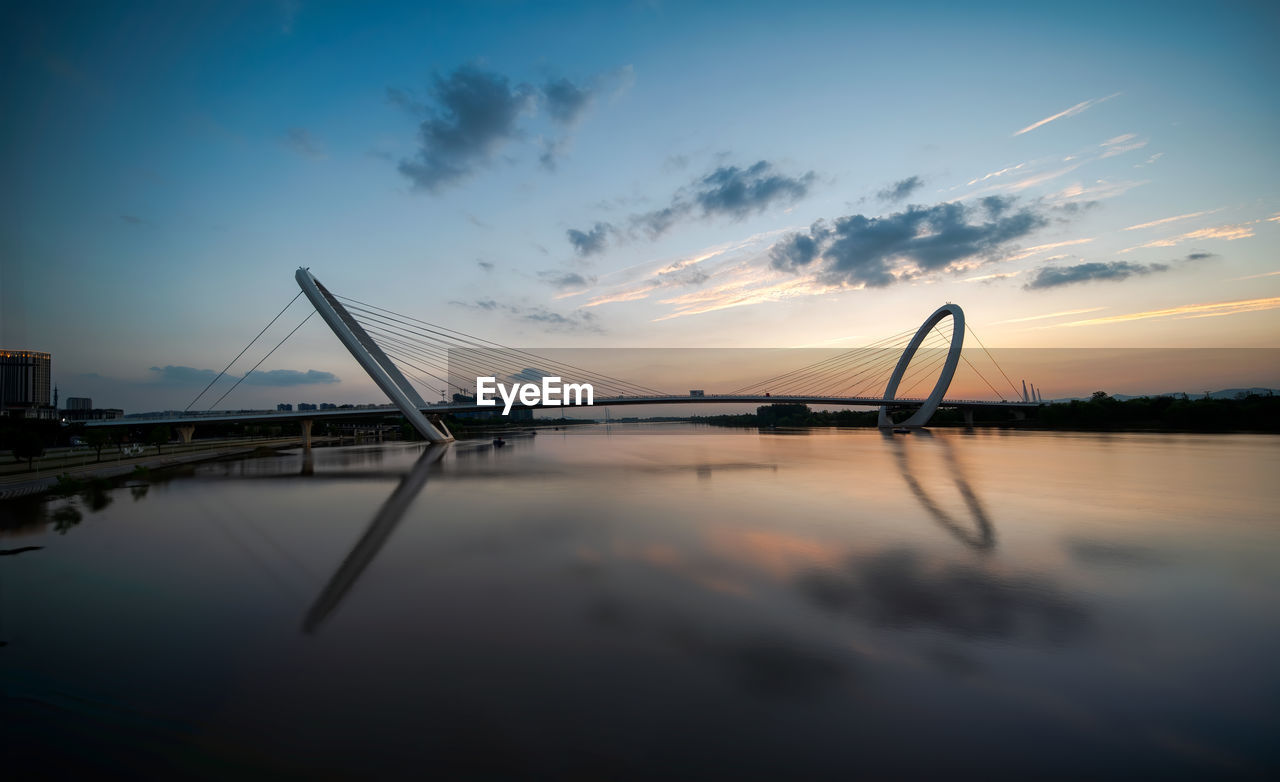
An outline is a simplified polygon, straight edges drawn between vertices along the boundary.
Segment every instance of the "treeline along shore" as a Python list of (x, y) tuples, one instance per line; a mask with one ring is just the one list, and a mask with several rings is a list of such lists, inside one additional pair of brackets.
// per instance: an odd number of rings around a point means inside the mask
[[(1035, 408), (1021, 408), (1025, 418), (1018, 419), (1015, 410), (992, 407), (975, 409), (973, 425), (1036, 429), (1102, 431), (1252, 432), (1280, 433), (1280, 397), (1271, 395), (1249, 395), (1226, 399), (1204, 397), (1172, 396), (1142, 397), (1119, 400), (1099, 390), (1088, 400), (1048, 403)], [(878, 410), (816, 411), (803, 404), (772, 404), (759, 407), (755, 414), (699, 416), (690, 419), (697, 423), (730, 427), (875, 427), (878, 421)], [(937, 411), (929, 423), (930, 427), (967, 426), (961, 410), (943, 408)]]

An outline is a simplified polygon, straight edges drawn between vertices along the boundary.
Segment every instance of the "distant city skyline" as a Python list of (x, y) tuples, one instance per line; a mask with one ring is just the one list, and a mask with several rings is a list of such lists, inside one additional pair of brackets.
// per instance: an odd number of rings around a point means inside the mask
[[(182, 408), (297, 292), (292, 271), (306, 265), (335, 292), (520, 347), (854, 347), (911, 327), (944, 301), (957, 301), (989, 347), (1280, 347), (1280, 184), (1276, 183), (1280, 12), (1276, 5), (1076, 4), (1065, 6), (914, 4), (910, 10), (863, 3), (738, 4), (730, 16), (718, 4), (385, 4), (372, 8), (300, 2), (194, 5), (136, 3), (17, 6), (4, 34), (4, 156), (12, 203), (0, 216), (0, 345), (53, 354), (53, 380), (66, 394), (133, 411)], [(316, 317), (219, 406), (271, 408), (280, 402), (380, 403), (382, 396)], [(302, 300), (229, 373), (237, 378), (306, 316)], [(1221, 385), (1280, 385), (1280, 377), (1224, 365)], [(1038, 376), (1047, 399), (1073, 378)], [(1107, 386), (1115, 394), (1172, 391), (1161, 387)]]

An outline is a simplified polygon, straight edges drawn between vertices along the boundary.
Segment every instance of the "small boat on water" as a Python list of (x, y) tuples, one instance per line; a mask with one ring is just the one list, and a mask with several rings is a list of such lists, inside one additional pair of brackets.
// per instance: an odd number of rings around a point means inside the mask
[(500, 436), (493, 438), (492, 443), (494, 447), (501, 447), (506, 445), (506, 441)]

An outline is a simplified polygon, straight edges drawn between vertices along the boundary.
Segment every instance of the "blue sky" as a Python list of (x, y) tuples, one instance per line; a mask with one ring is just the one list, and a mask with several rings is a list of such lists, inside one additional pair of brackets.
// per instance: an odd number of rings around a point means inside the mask
[[(518, 346), (778, 346), (863, 343), (911, 327), (944, 300), (959, 301), (986, 343), (1003, 346), (1280, 346), (1280, 186), (1276, 185), (1280, 11), (1272, 4), (911, 4), (481, 3), (456, 6), (281, 3), (28, 4), (4, 32), (3, 153), (9, 203), (0, 216), (0, 340), (4, 347), (50, 350), (61, 392), (132, 410), (183, 407), (200, 387), (198, 370), (219, 369), (296, 293), (292, 270), (305, 264), (334, 291)], [(262, 367), (278, 373), (236, 390), (232, 407), (291, 401), (377, 401), (378, 393), (314, 318)], [(305, 315), (300, 303), (281, 320), (254, 361)]]

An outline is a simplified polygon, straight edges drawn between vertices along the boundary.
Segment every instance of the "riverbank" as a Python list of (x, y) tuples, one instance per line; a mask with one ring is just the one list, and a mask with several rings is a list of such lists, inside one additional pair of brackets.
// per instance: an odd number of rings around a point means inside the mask
[(220, 444), (203, 445), (184, 450), (175, 446), (170, 452), (106, 461), (49, 465), (34, 472), (21, 472), (0, 476), (0, 501), (47, 493), (58, 486), (60, 480), (85, 481), (113, 479), (132, 474), (139, 469), (155, 470), (217, 459), (247, 455), (263, 448), (274, 450), (303, 446), (299, 437), (242, 440)]

